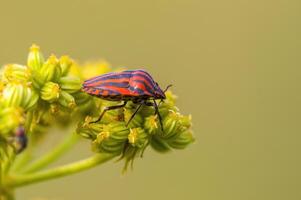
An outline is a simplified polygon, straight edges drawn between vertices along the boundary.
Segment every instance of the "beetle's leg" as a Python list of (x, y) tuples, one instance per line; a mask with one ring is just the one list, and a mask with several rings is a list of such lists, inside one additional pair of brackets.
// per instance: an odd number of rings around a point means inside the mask
[(155, 115), (158, 115), (160, 124), (161, 126), (161, 128), (162, 132), (163, 130), (162, 118), (159, 112), (158, 106), (155, 100), (154, 101), (153, 99), (154, 103), (150, 102), (146, 102), (146, 100), (143, 104), (147, 106), (153, 106), (155, 109)]
[(126, 126), (128, 126), (128, 125), (134, 117), (139, 110), (143, 104), (142, 102), (140, 105), (139, 103), (139, 105), (135, 111), (132, 115), (128, 122), (127, 122)]
[(161, 104), (164, 103), (164, 99), (161, 99), (161, 100), (158, 105), (159, 108)]
[(126, 127), (134, 117), (141, 107), (143, 105), (150, 106), (154, 106), (154, 104), (150, 102), (144, 101), (146, 100), (143, 100), (139, 101), (133, 103), (139, 104), (139, 105), (135, 111), (132, 115), (128, 122), (127, 121)]
[(123, 101), (125, 102), (121, 105), (117, 105), (108, 107), (105, 107), (103, 111), (97, 120), (95, 121), (90, 122), (90, 123), (94, 123), (99, 122), (107, 111), (116, 109), (121, 108), (126, 106), (127, 102), (128, 101)]
[(164, 131), (163, 128), (162, 118), (159, 111), (158, 106), (155, 100), (153, 100), (154, 104), (154, 106), (157, 116), (158, 114), (160, 124), (161, 126), (161, 130)]

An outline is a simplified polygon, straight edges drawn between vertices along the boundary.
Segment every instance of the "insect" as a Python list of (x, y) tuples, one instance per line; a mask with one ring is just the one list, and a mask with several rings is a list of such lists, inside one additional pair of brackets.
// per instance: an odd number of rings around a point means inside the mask
[(89, 94), (106, 100), (113, 101), (123, 101), (124, 104), (107, 107), (105, 108), (97, 120), (90, 123), (94, 123), (100, 121), (104, 115), (108, 110), (112, 110), (124, 107), (128, 101), (132, 101), (134, 103), (139, 105), (127, 123), (127, 125), (129, 124), (141, 107), (142, 105), (149, 106), (153, 106), (155, 110), (155, 114), (158, 115), (162, 131), (163, 131), (162, 116), (161, 118), (156, 100), (161, 100), (161, 102), (166, 99), (165, 92), (171, 85), (167, 86), (167, 87), (164, 91), (159, 87), (158, 83), (154, 81), (150, 74), (144, 70), (139, 69), (137, 70), (128, 70), (120, 72), (115, 72), (109, 73), (94, 77), (85, 81), (83, 84), (83, 91)]
[(21, 153), (27, 146), (28, 141), (27, 137), (25, 133), (25, 130), (23, 126), (19, 126), (15, 131), (15, 135), (9, 141), (10, 144), (14, 149), (17, 154)]

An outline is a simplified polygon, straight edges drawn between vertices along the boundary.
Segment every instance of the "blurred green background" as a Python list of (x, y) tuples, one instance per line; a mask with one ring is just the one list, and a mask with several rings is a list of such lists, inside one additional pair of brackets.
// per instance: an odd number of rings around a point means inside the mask
[[(0, 12), (0, 64), (15, 62), (25, 63), (28, 48), (33, 43), (38, 43), (46, 55), (53, 53), (58, 55), (67, 54), (80, 61), (105, 57), (114, 67), (125, 66), (133, 69), (142, 67), (150, 72), (163, 88), (171, 82), (174, 86), (172, 90), (179, 96), (178, 105), (183, 114), (192, 114), (195, 134), (197, 142), (184, 150), (162, 155), (149, 149), (143, 159), (136, 160), (134, 171), (121, 176), (122, 163), (111, 162), (100, 167), (72, 176), (22, 188), (17, 191), (17, 199), (43, 200), (92, 199), (148, 199), (243, 200), (247, 199), (266, 200), (286, 199), (293, 200), (301, 199), (301, 160), (300, 156), (301, 106), (301, 68), (301, 11), (301, 2), (288, 0), (279, 1), (217, 0), (161, 0), (143, 1), (135, 0), (119, 1), (109, 0), (37, 1), (28, 0), (24, 1), (1, 1)], [(83, 141), (70, 155), (59, 161), (61, 163), (82, 158), (88, 154), (89, 144)]]

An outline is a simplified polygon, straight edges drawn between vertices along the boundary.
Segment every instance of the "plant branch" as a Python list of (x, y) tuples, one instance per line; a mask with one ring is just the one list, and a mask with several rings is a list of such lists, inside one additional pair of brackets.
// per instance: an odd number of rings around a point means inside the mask
[(66, 165), (51, 169), (40, 172), (22, 175), (18, 175), (12, 176), (7, 178), (4, 183), (5, 187), (9, 187), (13, 188), (27, 185), (47, 180), (61, 177), (77, 173), (96, 166), (105, 162), (115, 157), (117, 155), (115, 154), (100, 153), (89, 158), (72, 163)]
[(17, 156), (17, 157), (11, 169), (11, 171), (15, 172), (19, 171), (30, 162), (33, 157), (32, 155), (32, 151), (33, 151), (31, 146), (27, 148), (26, 151), (22, 152), (22, 154)]
[(46, 154), (41, 158), (30, 165), (22, 172), (26, 173), (31, 173), (39, 170), (47, 166), (51, 163), (55, 161), (59, 158), (75, 145), (79, 139), (79, 136), (75, 133), (73, 133), (69, 135), (63, 140), (63, 142), (58, 145), (52, 150)]

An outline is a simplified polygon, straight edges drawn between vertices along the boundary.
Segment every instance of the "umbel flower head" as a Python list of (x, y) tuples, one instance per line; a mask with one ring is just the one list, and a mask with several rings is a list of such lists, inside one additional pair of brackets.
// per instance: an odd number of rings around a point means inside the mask
[[(194, 139), (191, 129), (191, 116), (184, 116), (180, 114), (175, 106), (175, 96), (169, 91), (167, 94), (167, 100), (160, 105), (159, 111), (163, 118), (163, 132), (162, 130), (157, 115), (154, 115), (154, 109), (149, 107), (145, 107), (138, 112), (138, 113), (127, 127), (126, 123), (135, 110), (137, 105), (131, 104), (120, 110), (109, 111), (100, 122), (92, 123), (98, 117), (95, 114), (95, 118), (87, 117), (84, 122), (79, 124), (77, 131), (82, 136), (91, 140), (92, 150), (96, 152), (103, 152), (120, 154), (125, 160), (125, 165), (124, 170), (126, 170), (129, 164), (138, 156), (142, 156), (145, 149), (149, 146), (161, 153), (164, 153), (172, 149), (184, 149), (195, 140)], [(99, 111), (103, 110), (108, 104), (107, 102), (103, 102), (100, 106)], [(114, 103), (110, 103), (111, 106)], [(100, 112), (97, 113), (99, 116)]]
[(176, 96), (170, 91), (166, 92), (166, 101), (158, 103), (164, 129), (162, 130), (158, 117), (152, 107), (143, 106), (127, 126), (127, 123), (137, 108), (136, 104), (129, 102), (126, 107), (116, 110), (108, 111), (101, 121), (94, 123), (90, 123), (97, 119), (102, 111), (105, 107), (118, 104), (118, 102), (105, 101), (87, 94), (81, 90), (83, 81), (88, 78), (110, 72), (114, 71), (106, 61), (102, 61), (95, 63), (87, 63), (82, 66), (77, 63), (68, 56), (64, 56), (58, 57), (52, 54), (48, 58), (43, 55), (38, 46), (34, 45), (29, 50), (26, 65), (18, 64), (10, 64), (1, 69), (0, 92), (0, 153), (2, 148), (7, 147), (3, 141), (9, 142), (9, 138), (14, 136), (19, 127), (24, 127), (24, 132), (30, 136), (41, 137), (46, 128), (54, 124), (68, 125), (77, 124), (77, 133), (87, 139), (91, 140), (91, 149), (96, 153), (109, 153), (120, 156), (120, 158), (125, 160), (125, 169), (137, 156), (142, 155), (146, 148), (150, 146), (155, 150), (161, 153), (167, 152), (172, 149), (184, 149), (194, 141), (191, 129), (191, 116), (183, 116), (175, 105), (176, 103)]
[[(95, 108), (94, 100), (81, 92), (81, 84), (82, 80), (78, 77), (71, 75), (70, 69), (75, 62), (67, 56), (62, 56), (59, 60), (54, 54), (45, 59), (44, 56), (37, 45), (31, 45), (27, 59), (27, 65), (15, 64), (10, 64), (6, 65), (1, 69), (0, 90), (0, 120), (2, 124), (0, 128), (0, 136), (5, 138), (4, 135), (8, 137), (14, 135), (16, 128), (22, 125), (26, 126), (25, 132), (31, 132), (37, 130), (37, 126), (49, 124), (53, 121), (59, 121), (61, 116), (67, 116), (70, 120), (73, 115), (79, 116), (84, 111), (88, 113)], [(91, 105), (83, 108), (78, 109), (83, 106), (76, 106), (77, 102)], [(13, 118), (10, 113), (15, 113)]]

